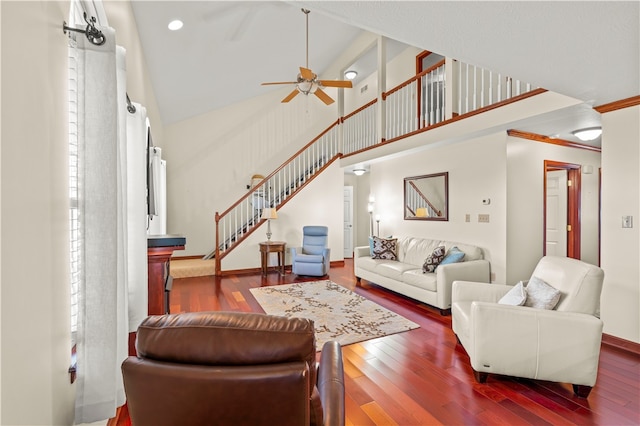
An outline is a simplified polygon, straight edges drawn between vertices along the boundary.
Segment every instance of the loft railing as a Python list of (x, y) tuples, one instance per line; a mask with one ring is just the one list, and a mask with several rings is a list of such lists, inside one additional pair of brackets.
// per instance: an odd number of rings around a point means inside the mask
[(378, 134), (377, 117), (377, 100), (376, 98), (358, 109), (347, 115), (341, 119), (343, 136), (343, 141), (344, 150), (348, 152), (354, 152), (374, 145), (380, 141)]
[(220, 271), (220, 260), (237, 245), (250, 235), (253, 231), (265, 221), (261, 217), (263, 208), (272, 208), (279, 209), (292, 196), (332, 162), (340, 156), (339, 131), (338, 120), (295, 154), (221, 214), (217, 212), (215, 216), (216, 228), (216, 237), (215, 248), (204, 259), (216, 258), (216, 272)]
[[(347, 155), (371, 148), (378, 144), (402, 138), (425, 130), (458, 116), (462, 116), (514, 98), (534, 90), (532, 85), (479, 67), (453, 60), (448, 62), (444, 60), (382, 94), (384, 105), (384, 138), (380, 138), (377, 134), (378, 127), (375, 108), (379, 107), (375, 100), (346, 116), (342, 121), (352, 127), (343, 129), (343, 154)], [(449, 65), (451, 72), (446, 71)], [(447, 105), (448, 98), (451, 105)]]
[(455, 99), (454, 104), (457, 108), (456, 113), (463, 114), (515, 97), (532, 90), (531, 84), (522, 82), (503, 75), (499, 73), (492, 72), (476, 66), (454, 60), (452, 64), (455, 83), (453, 87)]
[(385, 103), (386, 119), (386, 139), (390, 140), (416, 131), (420, 129), (443, 121), (445, 117), (445, 61), (443, 60), (390, 90), (382, 94)]

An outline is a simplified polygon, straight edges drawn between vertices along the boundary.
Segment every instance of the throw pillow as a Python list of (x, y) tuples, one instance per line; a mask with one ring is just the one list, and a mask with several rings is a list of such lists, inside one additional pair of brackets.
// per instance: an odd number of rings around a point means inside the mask
[(551, 310), (556, 306), (561, 296), (561, 292), (540, 279), (534, 276), (529, 281), (525, 288), (526, 290), (527, 296), (524, 307), (525, 306), (541, 309), (546, 309)]
[(525, 289), (522, 281), (520, 281), (499, 300), (498, 303), (501, 304), (517, 306), (522, 306), (525, 304), (527, 297), (527, 293)]
[(389, 239), (385, 239), (373, 236), (373, 259), (397, 260), (397, 239), (395, 238)]
[[(374, 255), (374, 239), (373, 241), (374, 236), (369, 236), (369, 240), (370, 256), (373, 257)], [(391, 239), (392, 237), (393, 236), (389, 236), (385, 239)]]
[(445, 255), (445, 246), (439, 246), (426, 258), (423, 267), (423, 273), (432, 273), (436, 270), (437, 266), (441, 263)]
[(447, 252), (444, 258), (440, 263), (440, 265), (444, 265), (447, 264), (460, 262), (464, 260), (465, 254), (464, 252), (460, 250), (457, 246), (452, 246)]

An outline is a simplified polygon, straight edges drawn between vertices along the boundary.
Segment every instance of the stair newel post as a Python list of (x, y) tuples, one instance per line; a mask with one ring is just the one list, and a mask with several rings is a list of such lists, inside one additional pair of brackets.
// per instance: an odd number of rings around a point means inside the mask
[(220, 257), (219, 236), (219, 227), (220, 215), (216, 210), (215, 215), (215, 268), (215, 272), (216, 276), (221, 276), (221, 261)]

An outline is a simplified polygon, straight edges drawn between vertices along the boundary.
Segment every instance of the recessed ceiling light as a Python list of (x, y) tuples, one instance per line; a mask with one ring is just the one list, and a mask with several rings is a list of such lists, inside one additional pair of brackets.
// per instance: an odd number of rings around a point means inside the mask
[(177, 19), (172, 21), (168, 24), (168, 28), (173, 31), (175, 31), (181, 29), (183, 26), (183, 22), (180, 20)]
[(345, 72), (344, 76), (349, 80), (353, 80), (357, 76), (357, 72), (353, 70), (349, 70)]
[(599, 137), (602, 133), (601, 127), (591, 127), (577, 130), (572, 133), (582, 141), (590, 141), (595, 139)]

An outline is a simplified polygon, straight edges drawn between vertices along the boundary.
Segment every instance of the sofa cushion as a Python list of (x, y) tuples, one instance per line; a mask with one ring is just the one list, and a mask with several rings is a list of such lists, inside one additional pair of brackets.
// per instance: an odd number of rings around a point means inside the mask
[(553, 309), (557, 304), (561, 296), (561, 292), (537, 277), (533, 276), (529, 281), (525, 287), (527, 296), (524, 306), (526, 306), (541, 309)]
[(380, 263), (395, 262), (395, 261), (382, 260), (378, 259), (374, 259), (370, 257), (358, 257), (357, 260), (357, 267), (371, 272), (375, 272), (375, 270)]
[(386, 239), (373, 236), (373, 258), (376, 259), (397, 260), (397, 239), (394, 238)]
[(295, 258), (296, 262), (307, 263), (321, 263), (325, 260), (323, 255), (313, 254), (302, 254), (298, 253)]
[(431, 291), (437, 291), (437, 277), (435, 273), (423, 273), (422, 269), (411, 269), (406, 271), (402, 275), (402, 281), (407, 284), (423, 289)]
[(382, 262), (377, 265), (374, 272), (383, 276), (389, 278), (400, 281), (404, 280), (403, 279), (403, 274), (407, 271), (415, 269), (415, 266), (408, 264), (400, 262), (386, 261), (387, 262)]
[(434, 251), (439, 246), (443, 245), (440, 241), (423, 238), (409, 237), (398, 238), (398, 260), (402, 262), (408, 263), (420, 268), (423, 264), (426, 257)]
[(428, 256), (427, 256), (425, 260), (422, 268), (424, 273), (431, 273), (435, 271), (437, 267), (442, 261), (445, 255), (445, 246), (439, 246)]

